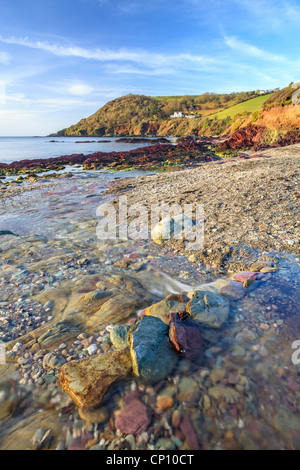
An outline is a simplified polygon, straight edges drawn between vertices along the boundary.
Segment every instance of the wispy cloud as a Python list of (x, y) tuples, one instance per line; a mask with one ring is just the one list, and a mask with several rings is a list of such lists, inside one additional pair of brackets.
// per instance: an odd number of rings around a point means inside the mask
[(102, 62), (129, 62), (139, 64), (150, 67), (181, 66), (187, 66), (192, 63), (202, 67), (208, 66), (219, 63), (217, 59), (211, 57), (186, 53), (170, 54), (153, 53), (145, 50), (135, 50), (121, 49), (117, 50), (103, 49), (89, 49), (73, 45), (67, 45), (55, 44), (43, 41), (33, 41), (27, 38), (18, 38), (14, 37), (6, 38), (0, 36), (0, 41), (7, 44), (17, 45), (40, 50), (47, 52), (56, 56), (65, 57), (74, 57)]
[(285, 62), (286, 58), (283, 56), (271, 53), (255, 46), (240, 40), (235, 37), (229, 37), (225, 36), (225, 42), (227, 46), (248, 56), (256, 58), (273, 62)]

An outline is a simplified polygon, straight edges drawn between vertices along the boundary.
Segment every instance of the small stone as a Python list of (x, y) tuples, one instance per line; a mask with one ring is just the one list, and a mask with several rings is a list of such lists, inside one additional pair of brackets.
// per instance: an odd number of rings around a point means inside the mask
[(214, 385), (215, 384), (220, 381), (225, 377), (226, 371), (223, 369), (219, 368), (214, 368), (210, 374), (210, 378)]
[(208, 390), (209, 395), (219, 401), (221, 400), (225, 400), (227, 402), (232, 403), (238, 399), (240, 395), (239, 395), (238, 391), (237, 391), (231, 387), (219, 386), (214, 386)]
[(109, 417), (109, 415), (108, 410), (104, 407), (96, 408), (92, 408), (82, 407), (78, 409), (79, 413), (79, 416), (90, 425), (93, 424), (102, 424), (108, 421)]
[(273, 267), (267, 266), (265, 267), (264, 267), (259, 271), (262, 273), (273, 273), (278, 272), (279, 269), (277, 267)]
[(200, 394), (199, 383), (192, 378), (188, 377), (184, 377), (180, 379), (178, 386), (178, 392), (177, 397), (178, 401), (183, 402), (193, 402), (199, 400)]
[(95, 344), (91, 344), (87, 349), (88, 353), (90, 356), (94, 355), (97, 351), (97, 347), (99, 347)]
[(243, 272), (233, 275), (233, 279), (239, 282), (243, 283), (248, 280), (253, 280), (253, 281), (261, 279), (263, 277), (261, 273), (259, 272)]
[(45, 355), (43, 359), (43, 368), (46, 370), (55, 370), (60, 369), (60, 368), (66, 361), (64, 357), (62, 356), (57, 356), (53, 353), (49, 353)]
[(265, 331), (269, 330), (270, 328), (271, 327), (267, 324), (263, 323), (260, 324), (260, 329), (264, 330)]
[(132, 434), (136, 435), (146, 431), (150, 423), (150, 414), (146, 406), (139, 400), (133, 399), (119, 412), (116, 413), (115, 420), (115, 424), (116, 428), (123, 432), (127, 434)]
[(171, 440), (167, 438), (159, 438), (155, 446), (160, 450), (175, 450), (176, 448), (176, 444)]
[(34, 450), (39, 450), (43, 449), (48, 448), (53, 438), (52, 432), (50, 429), (46, 431), (45, 429), (41, 428), (40, 428), (34, 433), (31, 443), (32, 441), (32, 446)]
[(127, 335), (128, 337), (128, 332), (130, 328), (130, 326), (126, 325), (116, 325), (110, 332), (110, 340), (114, 347), (117, 349), (128, 346)]
[(172, 425), (174, 428), (178, 428), (182, 417), (180, 411), (177, 409), (176, 411), (175, 409), (172, 415)]
[(209, 410), (211, 406), (211, 401), (208, 395), (205, 394), (202, 399), (202, 409), (205, 411)]
[(180, 423), (179, 427), (185, 438), (190, 450), (199, 450), (200, 448), (197, 436), (191, 421), (188, 416), (184, 415)]
[(171, 396), (159, 395), (158, 395), (156, 403), (158, 409), (161, 410), (165, 410), (172, 407), (174, 403), (174, 401), (172, 397)]
[(196, 263), (197, 262), (197, 258), (195, 254), (193, 254), (188, 257), (188, 261), (192, 263)]

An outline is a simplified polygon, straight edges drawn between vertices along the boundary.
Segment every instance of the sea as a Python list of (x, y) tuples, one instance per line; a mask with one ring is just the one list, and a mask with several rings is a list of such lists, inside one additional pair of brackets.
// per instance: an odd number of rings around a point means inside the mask
[[(120, 137), (86, 137), (75, 136), (77, 137), (0, 137), (0, 163), (9, 163), (26, 159), (34, 159), (58, 157), (63, 155), (82, 154), (89, 154), (97, 152), (127, 151), (148, 145), (144, 142), (126, 143), (118, 141)], [(169, 139), (171, 143), (175, 139)]]

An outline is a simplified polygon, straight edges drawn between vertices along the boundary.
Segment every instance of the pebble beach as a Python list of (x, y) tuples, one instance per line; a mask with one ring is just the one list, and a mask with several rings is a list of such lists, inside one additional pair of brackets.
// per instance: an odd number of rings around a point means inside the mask
[[(5, 364), (0, 365), (0, 449), (115, 450), (205, 450), (300, 449), (300, 366), (292, 360), (294, 342), (300, 340), (299, 175), (299, 144), (282, 148), (265, 150), (201, 163), (187, 169), (178, 168), (134, 174), (85, 172), (18, 183), (0, 186), (0, 339), (6, 350)], [(117, 206), (119, 196), (126, 196), (129, 205), (142, 203), (149, 209), (153, 203), (203, 204), (205, 216), (203, 250), (187, 251), (182, 240), (171, 239), (158, 244), (152, 240), (98, 240), (97, 235), (97, 206), (108, 202)]]

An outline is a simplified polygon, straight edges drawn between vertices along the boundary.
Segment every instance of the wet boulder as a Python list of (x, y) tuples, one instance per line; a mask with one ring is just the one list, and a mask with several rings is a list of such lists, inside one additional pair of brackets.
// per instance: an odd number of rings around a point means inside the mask
[(145, 309), (145, 315), (149, 315), (155, 317), (160, 318), (164, 323), (169, 324), (170, 320), (170, 314), (175, 313), (181, 312), (185, 312), (185, 308), (186, 304), (189, 300), (186, 296), (182, 295), (171, 294), (163, 300)]
[(203, 290), (196, 290), (191, 293), (192, 299), (187, 303), (186, 310), (194, 320), (203, 326), (217, 328), (221, 327), (223, 323), (227, 321), (229, 313), (229, 300), (217, 293)]
[(169, 341), (168, 334), (169, 328), (163, 321), (158, 318), (149, 316), (144, 316), (135, 322), (129, 331), (128, 338), (134, 374), (147, 382), (154, 382), (162, 380), (169, 376), (177, 363), (178, 356), (172, 347)]
[(59, 370), (59, 380), (62, 387), (70, 396), (77, 405), (81, 407), (91, 407), (99, 405), (102, 401), (110, 386), (112, 386), (116, 381), (129, 375), (132, 369), (129, 348), (125, 348), (117, 350), (77, 361), (66, 364)]

